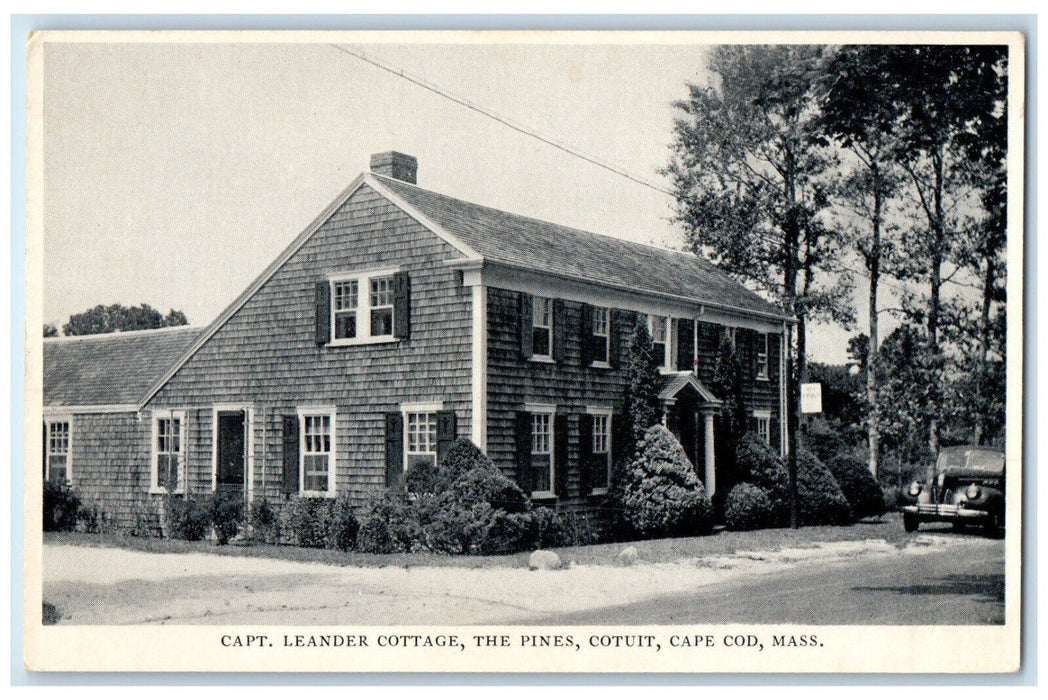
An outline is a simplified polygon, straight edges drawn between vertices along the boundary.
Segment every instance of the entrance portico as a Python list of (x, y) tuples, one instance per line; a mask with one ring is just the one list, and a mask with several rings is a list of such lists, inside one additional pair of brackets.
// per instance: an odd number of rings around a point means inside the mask
[(702, 478), (708, 495), (712, 496), (716, 492), (715, 449), (715, 416), (719, 413), (722, 402), (691, 372), (679, 372), (666, 375), (660, 395), (663, 407), (663, 423), (679, 441), (688, 457)]

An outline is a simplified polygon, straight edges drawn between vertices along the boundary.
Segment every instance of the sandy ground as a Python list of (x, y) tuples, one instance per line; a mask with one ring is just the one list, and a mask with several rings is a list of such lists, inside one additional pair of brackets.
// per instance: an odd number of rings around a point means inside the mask
[(959, 546), (963, 539), (921, 534), (901, 549), (880, 540), (832, 543), (774, 552), (740, 552), (735, 555), (685, 559), (670, 563), (637, 563), (629, 567), (571, 565), (558, 571), (529, 571), (523, 568), (384, 567), (358, 568), (260, 558), (200, 554), (156, 554), (109, 548), (44, 544), (44, 599), (59, 608), (60, 624), (455, 624), (520, 623), (552, 615), (620, 606), (672, 594), (685, 594), (709, 585), (781, 571), (787, 568), (863, 558), (905, 557), (935, 549)]

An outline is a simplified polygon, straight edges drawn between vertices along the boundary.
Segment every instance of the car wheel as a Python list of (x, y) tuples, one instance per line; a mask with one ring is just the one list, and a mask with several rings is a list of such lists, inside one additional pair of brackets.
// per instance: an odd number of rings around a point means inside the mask
[(1004, 534), (1004, 527), (1003, 516), (1000, 514), (992, 514), (987, 522), (986, 529), (987, 535), (995, 539), (1003, 538)]
[(919, 526), (919, 522), (916, 517), (908, 513), (903, 515), (903, 520), (904, 528), (906, 532), (914, 532), (918, 530)]

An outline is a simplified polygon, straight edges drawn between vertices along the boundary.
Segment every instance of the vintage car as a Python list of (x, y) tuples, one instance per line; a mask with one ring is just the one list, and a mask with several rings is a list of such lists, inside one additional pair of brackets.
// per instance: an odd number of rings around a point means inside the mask
[(955, 526), (980, 525), (992, 536), (1002, 536), (1004, 529), (1005, 456), (1003, 452), (981, 446), (957, 446), (942, 449), (923, 481), (913, 481), (907, 492), (909, 504), (903, 507), (904, 526), (907, 532), (916, 531), (922, 522), (952, 522)]

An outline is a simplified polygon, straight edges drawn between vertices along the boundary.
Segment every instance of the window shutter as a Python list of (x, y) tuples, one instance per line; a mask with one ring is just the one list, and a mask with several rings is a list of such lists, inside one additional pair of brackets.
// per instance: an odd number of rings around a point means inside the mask
[(315, 332), (317, 345), (324, 345), (330, 342), (331, 324), (331, 309), (330, 286), (329, 281), (316, 282), (316, 303)]
[(611, 309), (609, 313), (609, 365), (613, 368), (617, 369), (620, 365), (621, 345), (621, 337), (623, 330), (626, 326), (624, 313), (617, 309)]
[(781, 451), (781, 437), (779, 415), (773, 412), (769, 420), (769, 443), (776, 451)]
[(457, 434), (456, 415), (454, 411), (448, 410), (437, 412), (437, 458), (438, 464), (442, 463), (446, 454), (451, 448), (456, 438)]
[(528, 360), (533, 356), (532, 313), (532, 297), (528, 294), (522, 292), (519, 296), (519, 315), (520, 341), (521, 355), (523, 359)]
[(297, 415), (283, 416), (283, 464), (282, 493), (287, 494), (294, 494), (299, 492), (299, 424)]
[(616, 468), (631, 457), (628, 453), (627, 449), (628, 441), (627, 428), (624, 415), (617, 413), (612, 415), (611, 428), (611, 440), (612, 460), (613, 468)]
[(386, 437), (385, 441), (386, 463), (386, 488), (392, 492), (397, 493), (403, 492), (405, 486), (403, 468), (403, 456), (404, 452), (403, 437), (403, 415), (398, 412), (390, 412), (385, 414), (385, 427)]
[(410, 282), (408, 272), (396, 272), (393, 277), (394, 307), (394, 337), (401, 339), (410, 338)]
[(556, 495), (561, 498), (566, 498), (568, 494), (568, 416), (564, 414), (554, 414), (554, 486)]
[(522, 411), (516, 413), (515, 424), (516, 468), (516, 481), (525, 494), (530, 497), (532, 492), (531, 471), (532, 423), (531, 413)]
[(554, 362), (565, 362), (567, 318), (565, 309), (566, 307), (564, 300), (560, 299), (554, 299), (553, 304), (553, 336), (552, 349)]
[(48, 427), (46, 422), (43, 423), (43, 449), (42, 453), (43, 469), (43, 477), (46, 481), (47, 471), (47, 463), (48, 441)]
[(695, 370), (695, 353), (694, 320), (682, 318), (677, 320), (677, 369), (681, 371), (691, 371)]
[(580, 484), (579, 489), (580, 495), (586, 495), (591, 491), (593, 480), (592, 437), (593, 433), (594, 417), (586, 413), (579, 415), (579, 474)]
[(583, 303), (582, 308), (582, 318), (579, 337), (581, 356), (581, 366), (588, 366), (592, 361), (592, 349), (594, 338), (592, 334), (593, 328), (593, 309), (592, 305)]

